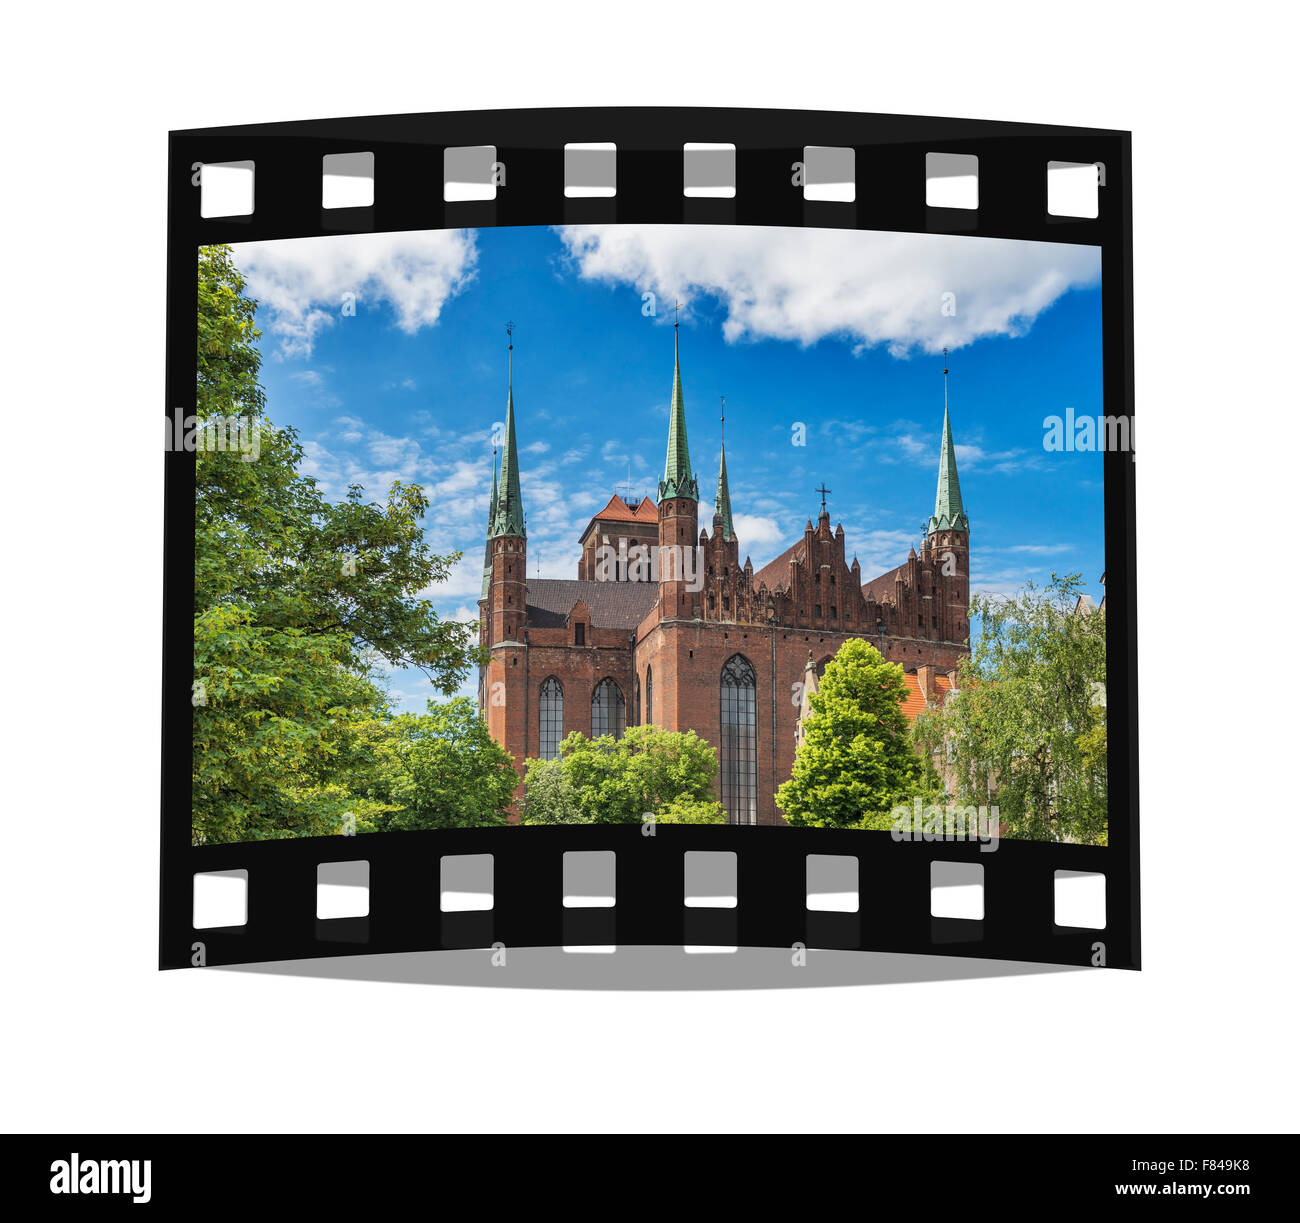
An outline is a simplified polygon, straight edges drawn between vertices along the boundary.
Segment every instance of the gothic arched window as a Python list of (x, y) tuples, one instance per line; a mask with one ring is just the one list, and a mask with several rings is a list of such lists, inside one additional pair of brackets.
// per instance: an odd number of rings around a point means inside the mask
[(559, 754), (559, 747), (563, 737), (563, 691), (560, 683), (553, 675), (545, 681), (541, 688), (539, 707), (540, 735), (540, 757), (544, 760), (555, 759)]
[(624, 732), (626, 723), (625, 702), (622, 691), (612, 679), (606, 678), (594, 690), (591, 706), (592, 724), (592, 738), (607, 734), (620, 739)]
[(653, 724), (654, 719), (653, 710), (653, 682), (652, 669), (647, 666), (645, 685), (645, 719), (647, 725)]
[(757, 817), (757, 751), (756, 678), (752, 665), (741, 655), (732, 655), (722, 669), (720, 687), (720, 729), (721, 733), (720, 772), (722, 802), (730, 823), (755, 824)]

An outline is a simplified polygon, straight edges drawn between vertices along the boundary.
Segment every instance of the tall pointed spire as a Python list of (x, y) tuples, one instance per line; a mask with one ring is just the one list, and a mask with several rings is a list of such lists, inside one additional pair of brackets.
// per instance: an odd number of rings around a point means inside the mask
[(674, 375), (670, 413), (669, 434), (664, 476), (659, 485), (659, 499), (686, 498), (698, 501), (698, 483), (691, 469), (680, 371), (678, 325), (674, 322)]
[(495, 501), (496, 509), (492, 533), (495, 537), (505, 535), (525, 537), (525, 525), (521, 494), (517, 443), (516, 439), (512, 380), (513, 324), (507, 324), (507, 331), (510, 338), (508, 362), (508, 394), (505, 435), (502, 452), (500, 482)]
[(715, 517), (720, 517), (724, 541), (730, 542), (734, 536), (734, 532), (725, 457), (725, 398), (723, 398), (721, 416), (721, 438), (720, 461), (717, 489), (715, 500)]
[(969, 521), (964, 511), (960, 490), (948, 404), (948, 384), (947, 351), (945, 348), (944, 389), (945, 406), (935, 510), (928, 524), (928, 531), (932, 533), (937, 530), (969, 530)]

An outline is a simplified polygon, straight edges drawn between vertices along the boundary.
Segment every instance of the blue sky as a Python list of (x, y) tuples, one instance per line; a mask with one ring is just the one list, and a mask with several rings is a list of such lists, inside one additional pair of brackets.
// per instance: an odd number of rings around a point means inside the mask
[[(759, 568), (795, 540), (820, 506), (815, 487), (825, 481), (832, 521), (845, 524), (847, 554), (860, 558), (864, 581), (901, 562), (933, 507), (943, 409), (942, 347), (951, 347), (949, 395), (963, 497), (972, 522), (972, 586), (1005, 593), (1057, 571), (1080, 572), (1096, 599), (1104, 566), (1101, 454), (1045, 452), (1043, 417), (1101, 413), (1101, 267), (1096, 249), (945, 236), (799, 230), (610, 226), (566, 229), (518, 228), (308, 239), (235, 246), (235, 257), (261, 307), (263, 379), (271, 420), (298, 429), (307, 451), (306, 469), (336, 498), (355, 480), (378, 500), (394, 477), (421, 483), (432, 497), (425, 533), (435, 551), (465, 553), (448, 585), (427, 591), (441, 616), (476, 619), (494, 428), (505, 416), (507, 319), (516, 322), (514, 384), (531, 577), (575, 577), (579, 531), (617, 488), (653, 494), (663, 465), (672, 370), (673, 300), (681, 300), (681, 359), (690, 446), (708, 521), (717, 475), (720, 395), (726, 395), (728, 472), (741, 552)], [(399, 672), (389, 685), (399, 708), (420, 710), (431, 692), (421, 676)]]

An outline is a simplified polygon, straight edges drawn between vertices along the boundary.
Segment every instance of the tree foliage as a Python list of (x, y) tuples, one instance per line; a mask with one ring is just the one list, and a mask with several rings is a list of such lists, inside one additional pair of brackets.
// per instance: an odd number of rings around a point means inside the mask
[(200, 448), (196, 454), (193, 763), (193, 834), (197, 843), (330, 833), (391, 814), (370, 794), (375, 748), (389, 711), (375, 671), (380, 662), (423, 669), (437, 692), (452, 692), (464, 679), (476, 654), (471, 626), (440, 620), (420, 591), (447, 578), (459, 554), (437, 555), (427, 547), (421, 524), (428, 502), (420, 487), (394, 481), (382, 503), (367, 502), (362, 487), (351, 486), (343, 502), (331, 502), (300, 469), (304, 451), (294, 430), (272, 424), (261, 385), (256, 308), (226, 247), (203, 247), (199, 259), (196, 414), (200, 423), (239, 419), (257, 432), (256, 455)]
[(923, 762), (915, 750), (902, 704), (907, 694), (901, 666), (887, 662), (875, 647), (860, 639), (845, 642), (828, 664), (817, 689), (809, 698), (810, 708), (790, 778), (778, 788), (777, 803), (791, 825), (848, 828), (889, 829), (890, 813), (897, 804), (910, 802), (922, 789), (925, 776)]
[(371, 795), (386, 809), (374, 822), (378, 831), (479, 827), (504, 825), (518, 780), (511, 755), (493, 739), (472, 701), (462, 697), (440, 705), (430, 701), (427, 715), (401, 715), (386, 723), (377, 745), (378, 769)]
[(525, 824), (571, 824), (591, 822), (580, 807), (574, 781), (560, 756), (550, 760), (531, 759), (526, 762), (525, 789), (521, 821)]
[(945, 761), (954, 799), (962, 804), (997, 804), (1004, 835), (1015, 838), (1106, 844), (1107, 812), (1105, 616), (1101, 612), (1074, 613), (1081, 586), (1080, 575), (1053, 576), (1044, 589), (1031, 585), (1010, 600), (976, 595), (970, 614), (981, 621), (970, 658), (960, 665), (956, 700), (951, 694), (941, 709), (927, 711), (917, 722), (918, 741)]
[(693, 798), (685, 796), (680, 796), (667, 804), (656, 813), (656, 821), (661, 824), (722, 824), (726, 822), (726, 813), (721, 803), (713, 798)]
[(574, 731), (561, 742), (560, 755), (552, 761), (528, 760), (523, 822), (530, 824), (569, 823), (641, 823), (646, 812), (667, 823), (724, 823), (724, 813), (712, 794), (718, 766), (716, 750), (693, 731), (674, 733), (652, 725), (628, 728), (621, 738), (606, 735), (592, 739)]

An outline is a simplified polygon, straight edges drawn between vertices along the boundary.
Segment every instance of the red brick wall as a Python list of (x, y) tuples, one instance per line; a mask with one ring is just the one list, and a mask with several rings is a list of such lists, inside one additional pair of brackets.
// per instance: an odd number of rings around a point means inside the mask
[(540, 751), (540, 687), (553, 675), (560, 682), (563, 694), (563, 734), (577, 731), (591, 736), (591, 698), (598, 683), (611, 677), (623, 692), (627, 724), (634, 725), (635, 705), (629, 634), (624, 631), (587, 627), (585, 646), (574, 646), (570, 629), (528, 629), (526, 644), (494, 646), (485, 678), (483, 701), (490, 734), (515, 757), (515, 766), (522, 785), (516, 792), (516, 818), (527, 758), (536, 758)]
[(698, 543), (697, 520), (698, 503), (688, 498), (674, 498), (660, 501), (657, 508), (659, 517), (658, 531), (660, 578), (660, 607), (664, 616), (690, 616), (695, 606), (702, 602), (702, 591), (692, 592), (687, 589), (688, 583), (681, 580), (663, 580), (668, 553), (663, 550), (675, 547), (683, 551), (695, 548)]
[[(538, 756), (540, 727), (539, 698), (541, 687), (548, 677), (554, 676), (561, 684), (564, 700), (564, 734), (579, 731), (589, 737), (592, 733), (591, 702), (595, 687), (606, 678), (613, 679), (624, 695), (627, 725), (634, 724), (634, 693), (631, 657), (628, 635), (607, 630), (594, 630), (606, 644), (582, 646), (534, 644), (531, 639), (540, 632), (530, 630), (528, 667), (531, 683), (531, 713), (528, 728), (528, 755)], [(508, 743), (508, 750), (519, 752), (522, 748)]]
[(504, 536), (491, 540), (492, 574), (488, 600), (490, 643), (515, 640), (522, 640), (525, 615), (526, 589), (526, 542), (522, 537)]
[[(493, 647), (483, 684), (484, 715), (492, 737), (515, 755), (517, 772), (523, 776), (524, 746), (528, 722), (529, 688), (526, 648), (518, 644), (500, 644)], [(536, 755), (536, 734), (534, 730), (531, 754)], [(532, 701), (532, 709), (537, 708), (535, 695)]]
[[(760, 823), (784, 823), (775, 805), (775, 790), (789, 775), (793, 765), (801, 686), (809, 652), (817, 662), (833, 655), (853, 634), (690, 621), (656, 622), (650, 617), (636, 647), (636, 669), (644, 687), (646, 667), (654, 668), (654, 724), (673, 731), (694, 730), (716, 748), (720, 746), (720, 687), (722, 667), (736, 653), (743, 655), (754, 669), (756, 683), (758, 818)], [(890, 642), (894, 648), (910, 648), (930, 654), (939, 651), (934, 642)]]
[[(754, 584), (752, 565), (740, 566), (738, 544), (696, 531), (697, 505), (688, 499), (672, 499), (659, 504), (658, 543), (702, 547), (706, 569), (704, 589), (691, 593), (681, 581), (660, 583), (660, 600), (634, 632), (586, 625), (584, 646), (574, 645), (573, 628), (526, 628), (521, 624), (526, 560), (523, 540), (493, 540), (492, 583), (483, 611), (481, 638), (492, 650), (480, 696), (491, 734), (514, 755), (521, 778), (526, 758), (538, 756), (540, 744), (540, 688), (550, 675), (560, 680), (564, 695), (564, 731), (591, 734), (590, 702), (596, 684), (611, 677), (623, 692), (628, 726), (644, 721), (646, 669), (653, 672), (653, 722), (670, 731), (694, 730), (716, 748), (720, 746), (720, 680), (723, 666), (734, 653), (743, 654), (756, 675), (758, 822), (783, 824), (774, 793), (792, 769), (802, 681), (809, 653), (820, 663), (851, 638), (864, 638), (909, 672), (928, 666), (946, 673), (968, 653), (969, 552), (966, 532), (949, 532), (929, 539), (904, 562), (888, 603), (862, 597), (860, 566), (846, 563), (844, 532), (823, 516), (804, 533), (804, 560), (791, 564), (781, 579), (790, 589), (772, 591)], [(617, 533), (653, 543), (642, 522), (617, 525)]]
[[(582, 541), (582, 549), (577, 569), (577, 578), (585, 580), (598, 580), (597, 567), (597, 550), (607, 544), (617, 554), (619, 550), (620, 540), (626, 540), (626, 550), (630, 553), (634, 547), (644, 546), (653, 550), (658, 542), (658, 528), (656, 523), (643, 521), (631, 522), (597, 520)], [(625, 575), (621, 571), (617, 580), (625, 580)]]

